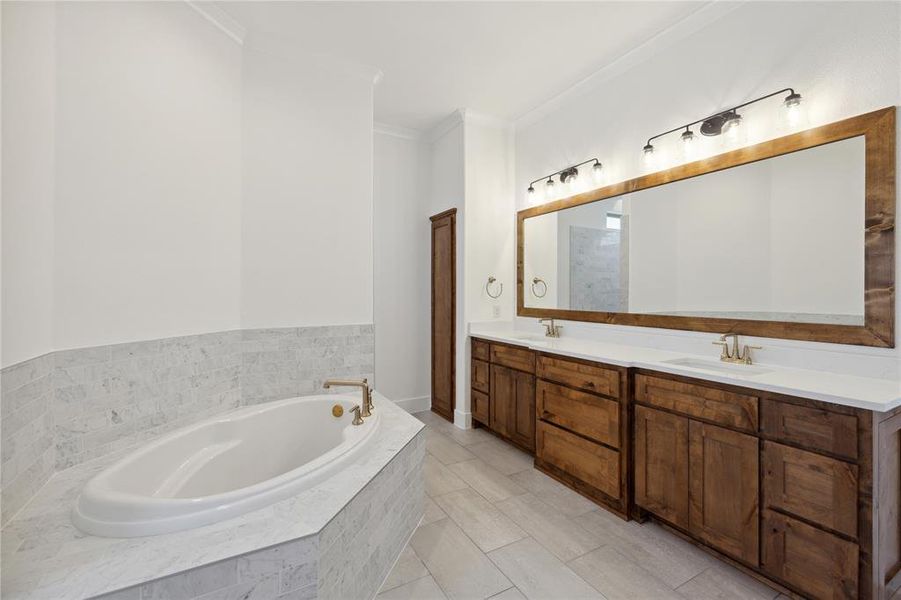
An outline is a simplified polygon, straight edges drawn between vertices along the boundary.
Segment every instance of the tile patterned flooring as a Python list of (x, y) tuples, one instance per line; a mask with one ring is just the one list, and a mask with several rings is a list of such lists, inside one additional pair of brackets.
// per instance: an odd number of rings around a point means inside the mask
[(779, 593), (716, 559), (652, 523), (625, 522), (533, 468), (532, 458), (482, 430), (461, 430), (431, 412), (414, 415), (427, 425), (427, 454), (424, 469), (427, 498), (424, 518), (376, 597), (380, 600), (441, 600), (450, 598), (508, 600), (527, 599), (686, 600), (691, 599), (774, 600)]

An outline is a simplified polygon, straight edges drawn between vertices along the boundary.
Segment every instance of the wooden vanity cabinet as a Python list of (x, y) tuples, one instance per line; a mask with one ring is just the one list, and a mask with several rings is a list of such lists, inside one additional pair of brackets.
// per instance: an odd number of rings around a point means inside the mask
[(635, 431), (634, 460), (635, 501), (638, 506), (695, 536), (717, 550), (753, 566), (758, 565), (758, 443), (755, 437), (667, 412), (639, 405), (634, 410)]
[(633, 471), (637, 514), (648, 514), (696, 543), (712, 549), (748, 573), (801, 597), (818, 599), (887, 598), (901, 579), (901, 408), (887, 414), (638, 369), (633, 372), (634, 450)]
[(758, 441), (756, 437), (691, 419), (689, 426), (689, 531), (716, 549), (749, 565), (757, 566), (759, 562), (759, 464)]
[(535, 467), (627, 519), (630, 506), (629, 431), (629, 412), (626, 392), (628, 384), (627, 372), (623, 368), (572, 358), (539, 353), (536, 358), (536, 404), (538, 421)]
[(534, 454), (535, 444), (535, 354), (529, 349), (473, 338), (471, 342), (471, 409), (473, 421), (524, 450)]
[(472, 339), (472, 419), (514, 445), (535, 454), (535, 467), (625, 519), (650, 517), (749, 574), (801, 599), (886, 599), (901, 586), (901, 408), (882, 413), (641, 369), (629, 369), (527, 349), (518, 346)]
[(689, 529), (689, 420), (685, 417), (637, 405), (634, 410), (635, 435), (634, 442), (634, 479), (635, 503), (648, 511), (685, 530)]
[(535, 376), (500, 365), (492, 364), (491, 369), (490, 416), (489, 425), (491, 429), (526, 449), (534, 451), (535, 443)]

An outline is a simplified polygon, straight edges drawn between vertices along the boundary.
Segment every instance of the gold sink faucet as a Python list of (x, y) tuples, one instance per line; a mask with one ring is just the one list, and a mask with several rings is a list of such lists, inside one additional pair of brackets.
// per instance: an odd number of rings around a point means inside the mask
[[(334, 379), (326, 380), (323, 384), (323, 389), (328, 389), (333, 386), (360, 387), (362, 392), (362, 400), (359, 413), (362, 417), (367, 417), (371, 416), (371, 411), (374, 407), (371, 397), (372, 391), (368, 384), (368, 380), (364, 378), (361, 380), (346, 380)], [(357, 424), (355, 420), (354, 424)]]
[(560, 338), (560, 330), (563, 326), (555, 325), (554, 319), (550, 318), (548, 319), (539, 319), (539, 323), (545, 327), (545, 336), (552, 338)]
[[(738, 334), (724, 334), (720, 336), (719, 340), (713, 342), (713, 344), (722, 346), (720, 360), (724, 362), (735, 363), (739, 363), (748, 365), (752, 364), (751, 349), (761, 349), (761, 346), (750, 346), (746, 344), (740, 350), (738, 339)], [(727, 339), (732, 338), (731, 350)]]

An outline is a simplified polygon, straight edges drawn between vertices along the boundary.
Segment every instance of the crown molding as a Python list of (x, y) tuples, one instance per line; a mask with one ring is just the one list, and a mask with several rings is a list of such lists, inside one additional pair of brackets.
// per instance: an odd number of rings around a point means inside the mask
[(525, 128), (541, 120), (573, 99), (597, 88), (671, 46), (730, 13), (751, 0), (730, 1), (714, 0), (703, 6), (601, 68), (545, 102), (515, 118), (514, 125), (516, 130)]
[(264, 37), (251, 34), (247, 39), (245, 46), (248, 51), (267, 56), (282, 61), (298, 65), (313, 65), (357, 79), (361, 79), (374, 86), (383, 78), (383, 71), (371, 65), (346, 60), (328, 54), (306, 52), (294, 46), (287, 40), (268, 36)]
[(422, 135), (420, 131), (414, 129), (386, 124), (387, 123), (375, 122), (373, 126), (373, 132), (376, 134), (386, 135), (398, 138), (412, 140), (418, 140)]
[(451, 113), (441, 121), (426, 132), (425, 136), (428, 143), (434, 143), (444, 136), (458, 127), (463, 125), (465, 117), (465, 109), (457, 109)]
[(507, 131), (513, 129), (513, 122), (484, 113), (472, 110), (472, 109), (465, 108), (458, 110), (462, 119), (465, 123), (479, 126)]
[(213, 3), (208, 1), (184, 0), (187, 5), (200, 15), (219, 29), (239, 45), (243, 45), (246, 34), (246, 28), (223, 9)]

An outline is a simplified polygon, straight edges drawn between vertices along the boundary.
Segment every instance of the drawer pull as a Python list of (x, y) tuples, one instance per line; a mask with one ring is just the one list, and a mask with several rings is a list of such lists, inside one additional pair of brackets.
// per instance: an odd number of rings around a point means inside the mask
[(583, 383), (583, 387), (594, 389), (596, 387), (594, 382), (590, 381), (586, 381)]

